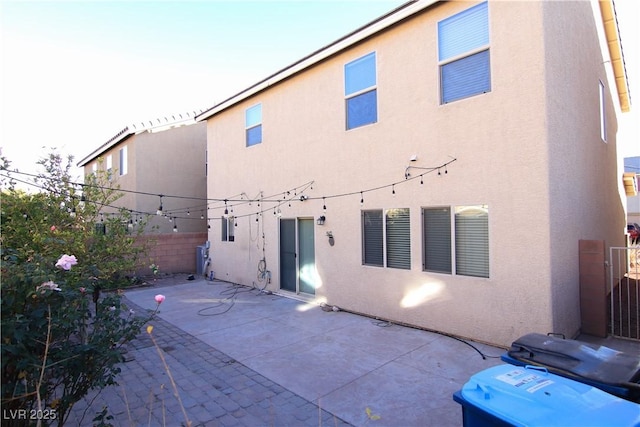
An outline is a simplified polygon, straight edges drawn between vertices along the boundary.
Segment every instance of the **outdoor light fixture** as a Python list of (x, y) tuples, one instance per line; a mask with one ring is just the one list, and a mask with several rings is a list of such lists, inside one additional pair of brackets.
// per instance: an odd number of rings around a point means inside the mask
[(324, 215), (317, 217), (317, 222), (316, 220), (317, 225), (324, 225), (326, 218)]

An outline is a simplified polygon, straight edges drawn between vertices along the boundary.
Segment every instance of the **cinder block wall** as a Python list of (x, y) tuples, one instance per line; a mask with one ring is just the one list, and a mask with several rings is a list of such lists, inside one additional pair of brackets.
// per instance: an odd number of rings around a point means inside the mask
[(147, 256), (142, 260), (136, 272), (137, 275), (144, 276), (152, 275), (152, 271), (149, 267), (152, 263), (158, 265), (160, 274), (175, 273), (196, 273), (196, 247), (202, 245), (207, 241), (207, 232), (195, 233), (174, 233), (146, 235), (139, 237), (140, 243), (149, 243), (149, 250)]

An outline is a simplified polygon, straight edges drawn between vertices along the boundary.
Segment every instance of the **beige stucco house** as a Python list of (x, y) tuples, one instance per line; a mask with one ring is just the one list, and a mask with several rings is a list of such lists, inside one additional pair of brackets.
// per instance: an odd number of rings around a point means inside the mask
[(554, 332), (574, 336), (581, 330), (578, 247), (580, 239), (603, 240), (608, 247), (624, 245), (625, 222), (616, 152), (616, 115), (630, 106), (612, 2), (533, 1), (446, 2), (412, 1), (196, 116), (207, 123), (212, 270), (217, 278), (327, 304), (361, 314), (505, 346), (527, 332)]
[[(115, 186), (122, 190), (122, 197), (117, 200), (114, 207), (105, 211), (117, 212), (117, 207), (131, 210), (133, 220), (148, 218), (146, 233), (153, 236), (154, 248), (150, 256), (160, 267), (162, 272), (196, 272), (196, 248), (207, 240), (206, 143), (206, 123), (195, 121), (196, 112), (188, 112), (129, 125), (78, 162), (78, 166), (83, 168), (85, 175), (91, 174), (99, 169), (108, 171)], [(157, 215), (160, 205), (163, 213)]]

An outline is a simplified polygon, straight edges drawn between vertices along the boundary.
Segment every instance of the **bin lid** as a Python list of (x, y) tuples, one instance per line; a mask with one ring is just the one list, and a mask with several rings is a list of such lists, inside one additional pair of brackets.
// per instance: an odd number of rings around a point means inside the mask
[(516, 426), (582, 426), (640, 426), (640, 405), (628, 401), (612, 395), (592, 386), (550, 373), (544, 368), (529, 366), (520, 367), (507, 364), (503, 364), (482, 371), (472, 376), (459, 393), (463, 400), (462, 404), (470, 404), (483, 411)]

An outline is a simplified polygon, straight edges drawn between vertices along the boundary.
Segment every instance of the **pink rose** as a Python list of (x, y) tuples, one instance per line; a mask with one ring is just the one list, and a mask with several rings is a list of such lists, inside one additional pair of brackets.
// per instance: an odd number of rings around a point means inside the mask
[(165, 300), (165, 296), (161, 294), (159, 294), (155, 296), (155, 301), (158, 303), (156, 304), (160, 304)]
[(52, 225), (50, 228), (50, 229), (52, 232), (56, 230), (56, 227)]
[(66, 270), (70, 270), (72, 266), (77, 264), (78, 261), (74, 255), (69, 255), (65, 254), (60, 257), (60, 258), (55, 265), (57, 267)]

